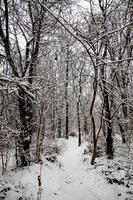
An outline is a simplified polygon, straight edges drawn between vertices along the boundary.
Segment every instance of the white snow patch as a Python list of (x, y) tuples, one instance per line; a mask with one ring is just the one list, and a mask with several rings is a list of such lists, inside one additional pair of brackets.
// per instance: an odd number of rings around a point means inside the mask
[[(93, 200), (118, 200), (116, 199), (124, 200), (126, 195), (123, 195), (125, 191), (124, 186), (119, 186), (115, 184), (112, 185), (107, 183), (101, 171), (97, 168), (95, 169), (89, 166), (84, 165), (83, 160), (83, 152), (86, 144), (82, 144), (82, 146), (78, 148), (77, 138), (73, 137), (66, 141), (66, 149), (64, 153), (57, 158), (61, 164), (57, 165), (50, 163), (45, 160), (42, 166), (42, 171), (41, 178), (42, 182), (41, 191), (41, 199), (44, 200), (88, 200), (86, 199)], [(20, 197), (25, 197), (28, 199), (37, 200), (38, 194), (38, 176), (40, 173), (40, 164), (34, 164), (34, 165), (26, 168), (22, 170), (13, 171), (8, 174), (4, 175), (5, 181), (7, 181), (14, 186), (14, 190), (7, 192), (6, 200), (16, 200)], [(123, 196), (118, 196), (121, 192)], [(17, 188), (19, 188), (17, 193)]]

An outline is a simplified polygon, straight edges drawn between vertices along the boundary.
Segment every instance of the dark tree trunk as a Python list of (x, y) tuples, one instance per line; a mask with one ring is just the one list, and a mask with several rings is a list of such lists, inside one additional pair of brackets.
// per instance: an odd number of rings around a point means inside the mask
[(109, 121), (108, 124), (107, 131), (106, 146), (106, 151), (108, 158), (109, 159), (113, 159), (114, 150), (113, 149), (113, 144), (112, 129), (112, 125)]
[(66, 108), (66, 136), (65, 134), (66, 138), (67, 140), (69, 136), (69, 115), (68, 117), (69, 113), (69, 109), (68, 98), (68, 82), (69, 68), (69, 47), (67, 47), (67, 54), (66, 69), (66, 77), (65, 90), (65, 94)]
[[(106, 83), (106, 78), (105, 67), (104, 63), (101, 67), (101, 71), (99, 72), (101, 72), (102, 84), (102, 90), (104, 102), (105, 117), (107, 126), (106, 143), (106, 151), (108, 158), (109, 159), (113, 159), (113, 152), (114, 154), (113, 145), (113, 140), (112, 133), (113, 135), (112, 126), (113, 126), (111, 120), (111, 111), (109, 99), (108, 89)], [(103, 59), (105, 59), (107, 54), (107, 46), (108, 44), (106, 40), (105, 48), (103, 54)]]
[(89, 135), (89, 132), (87, 123), (87, 119), (88, 118), (84, 117), (84, 130), (85, 136)]
[(105, 85), (103, 86), (105, 87), (104, 90), (103, 94), (104, 98), (104, 102), (105, 106), (104, 104), (105, 110), (105, 115), (107, 127), (107, 134), (106, 143), (106, 147), (108, 159), (113, 159), (113, 139), (112, 135), (113, 133), (112, 128), (111, 115), (111, 111), (109, 105), (109, 98), (107, 90)]
[(53, 104), (52, 117), (51, 121), (52, 123), (52, 136), (54, 140), (55, 138), (55, 133), (56, 129), (55, 124), (55, 107), (54, 106), (56, 105)]
[(81, 144), (81, 129), (80, 120), (79, 107), (79, 100), (77, 103), (77, 109), (78, 123), (78, 133), (79, 131), (78, 138), (78, 146), (82, 145)]
[(59, 116), (58, 123), (58, 137), (61, 138), (61, 118)]
[(98, 69), (96, 65), (95, 67), (95, 78), (93, 84), (93, 94), (90, 110), (90, 114), (92, 126), (93, 142), (93, 154), (91, 160), (91, 164), (94, 165), (95, 160), (97, 152), (97, 144), (96, 131), (96, 127), (95, 120), (93, 114), (93, 110), (96, 98), (97, 91), (97, 87), (98, 83), (97, 85), (98, 73)]
[(119, 123), (120, 133), (121, 131), (122, 142), (125, 143), (126, 143), (125, 132), (123, 126), (122, 127), (121, 123)]
[(33, 115), (33, 105), (30, 99), (27, 97), (26, 96), (22, 90), (19, 90), (19, 96), (18, 100), (19, 104), (20, 117), (21, 125), (21, 130), (20, 135), (18, 141), (18, 145), (20, 157), (20, 165), (22, 166), (26, 166), (30, 164), (30, 148), (31, 138), (35, 128), (34, 126)]
[(84, 65), (83, 65), (80, 72), (79, 83), (79, 93), (77, 105), (77, 109), (78, 121), (78, 130), (79, 134), (78, 141), (78, 146), (82, 145), (81, 144), (81, 129), (80, 114), (80, 108), (81, 102), (82, 88), (82, 81), (81, 83), (82, 79), (82, 73)]
[(68, 133), (69, 129), (69, 120), (68, 113), (69, 105), (67, 101), (66, 103), (66, 139), (68, 139), (69, 135)]
[[(104, 99), (104, 101), (105, 115), (107, 127), (107, 131), (106, 138), (107, 136), (106, 141), (106, 151), (108, 158), (109, 159), (113, 159), (113, 151), (114, 153), (113, 146), (113, 138), (112, 136), (113, 132), (112, 128), (111, 115), (111, 111), (109, 105), (109, 98), (107, 90), (106, 85), (102, 86), (104, 87), (103, 95)], [(105, 81), (102, 82), (105, 84)]]

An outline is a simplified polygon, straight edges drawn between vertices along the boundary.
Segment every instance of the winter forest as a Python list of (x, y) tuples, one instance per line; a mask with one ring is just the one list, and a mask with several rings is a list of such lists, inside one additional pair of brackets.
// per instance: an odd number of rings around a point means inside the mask
[(0, 0), (0, 200), (133, 200), (133, 0)]

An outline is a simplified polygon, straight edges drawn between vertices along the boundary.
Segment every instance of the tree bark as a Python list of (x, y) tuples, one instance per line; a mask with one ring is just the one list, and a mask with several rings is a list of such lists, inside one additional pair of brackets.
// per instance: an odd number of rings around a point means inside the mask
[(62, 122), (61, 124), (62, 121), (60, 116), (59, 115), (58, 122), (58, 137), (61, 138), (61, 126)]
[(18, 144), (20, 158), (19, 165), (21, 166), (25, 166), (30, 164), (30, 151), (31, 137), (35, 129), (33, 117), (33, 105), (31, 101), (24, 93), (20, 88), (19, 92), (19, 96), (18, 99), (20, 115), (21, 125), (21, 130), (18, 141), (19, 146)]
[(77, 103), (77, 109), (78, 123), (78, 146), (82, 145), (81, 144), (81, 130), (80, 119), (79, 106), (79, 100)]
[(41, 159), (41, 155), (43, 151), (43, 145), (44, 135), (45, 129), (44, 131), (45, 127), (45, 119), (44, 112), (45, 106), (43, 101), (41, 112), (39, 126), (37, 134), (37, 142), (36, 155), (36, 159), (38, 163)]
[(69, 109), (68, 96), (68, 82), (69, 68), (69, 48), (67, 45), (67, 54), (66, 58), (67, 56), (66, 65), (66, 77), (65, 90), (65, 94), (66, 108), (66, 139), (68, 139), (69, 135), (69, 115), (68, 117), (69, 113)]
[(93, 166), (95, 161), (97, 150), (97, 142), (96, 133), (96, 129), (95, 120), (93, 114), (93, 110), (96, 98), (97, 90), (97, 85), (98, 73), (98, 69), (96, 65), (95, 68), (95, 78), (93, 84), (93, 94), (91, 106), (90, 110), (90, 114), (92, 125), (93, 140), (93, 154), (91, 159), (91, 163)]

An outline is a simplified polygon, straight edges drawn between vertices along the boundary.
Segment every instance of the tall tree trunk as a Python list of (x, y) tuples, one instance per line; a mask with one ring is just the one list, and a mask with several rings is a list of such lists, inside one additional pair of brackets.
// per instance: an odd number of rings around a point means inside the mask
[(69, 136), (69, 115), (68, 117), (69, 113), (69, 109), (68, 96), (68, 82), (69, 68), (69, 48), (67, 45), (67, 54), (66, 58), (67, 56), (66, 65), (66, 77), (65, 90), (65, 94), (66, 108), (66, 134), (65, 135), (67, 140)]
[[(110, 105), (111, 103), (109, 98), (108, 89), (106, 83), (106, 77), (105, 64), (103, 63), (100, 70), (101, 74), (102, 84), (102, 90), (104, 102), (104, 106), (106, 122), (107, 126), (106, 143), (106, 152), (109, 160), (113, 158), (113, 139), (112, 134), (113, 128), (112, 130), (113, 125), (111, 121), (111, 110)], [(106, 27), (107, 10), (107, 0), (104, 4), (104, 1), (99, 0), (99, 8), (100, 8), (102, 13), (103, 23), (104, 32), (105, 34), (108, 30), (107, 25)], [(108, 36), (106, 36), (102, 41), (104, 49), (103, 50), (102, 60), (106, 59), (108, 50), (109, 42)]]
[(90, 114), (92, 125), (93, 141), (93, 154), (91, 160), (91, 164), (94, 165), (95, 160), (97, 152), (97, 144), (96, 131), (95, 118), (94, 120), (93, 110), (96, 98), (97, 90), (97, 85), (98, 73), (98, 69), (96, 65), (94, 69), (95, 73), (95, 78), (93, 84), (93, 95), (91, 104), (90, 113)]
[[(102, 86), (102, 90), (104, 101), (105, 117), (107, 126), (106, 143), (106, 151), (108, 158), (108, 159), (112, 159), (113, 157), (114, 150), (113, 149), (113, 140), (112, 133), (113, 135), (112, 130), (113, 132), (112, 125), (113, 127), (111, 120), (111, 110), (109, 100), (109, 96), (107, 87), (106, 82), (106, 78), (105, 65), (104, 63), (101, 67), (101, 71), (99, 72), (101, 72)], [(103, 59), (105, 59), (107, 54), (107, 49), (108, 41), (106, 38), (105, 48), (103, 54)]]
[(77, 103), (77, 109), (78, 123), (78, 146), (82, 145), (81, 144), (81, 130), (80, 119), (79, 106), (79, 100)]
[(103, 91), (104, 102), (105, 114), (106, 123), (107, 127), (106, 142), (106, 151), (108, 158), (108, 159), (112, 159), (113, 157), (113, 144), (112, 129), (111, 114), (111, 112), (109, 104), (109, 97), (106, 86), (105, 77), (105, 70), (103, 65), (101, 71), (102, 75)]
[(79, 134), (78, 141), (78, 146), (82, 145), (81, 144), (81, 129), (80, 114), (80, 108), (81, 102), (82, 88), (82, 73), (84, 65), (84, 63), (81, 68), (79, 80), (79, 93), (77, 105), (77, 109), (78, 121), (78, 130)]

